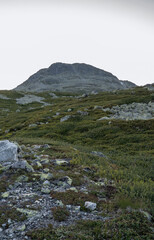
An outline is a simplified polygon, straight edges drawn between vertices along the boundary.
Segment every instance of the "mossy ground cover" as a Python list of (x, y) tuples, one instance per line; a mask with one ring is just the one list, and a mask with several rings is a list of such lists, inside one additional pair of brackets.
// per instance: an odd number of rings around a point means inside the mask
[(0, 227), (7, 222), (8, 219), (11, 219), (13, 221), (20, 221), (20, 222), (25, 220), (26, 218), (26, 216), (25, 215), (18, 212), (15, 208), (11, 207), (8, 205), (0, 205)]
[[(112, 196), (108, 196), (109, 191), (102, 191), (93, 187), (89, 188), (93, 197), (97, 197), (102, 193), (102, 197), (106, 197), (110, 200), (99, 205), (100, 208), (104, 208), (104, 214), (109, 214), (119, 208), (126, 209), (131, 206), (134, 209), (143, 209), (153, 215), (153, 204), (154, 198), (153, 191), (154, 187), (153, 176), (153, 152), (154, 147), (153, 142), (154, 124), (154, 120), (137, 120), (133, 121), (115, 120), (110, 120), (98, 121), (98, 119), (104, 116), (109, 116), (111, 112), (104, 112), (99, 109), (94, 110), (94, 106), (111, 107), (117, 105), (139, 102), (147, 103), (153, 100), (154, 93), (143, 88), (137, 88), (133, 90), (118, 91), (109, 93), (101, 93), (95, 96), (91, 95), (86, 98), (71, 98), (68, 93), (64, 98), (59, 92), (59, 98), (53, 100), (48, 93), (41, 93), (36, 95), (45, 97), (45, 101), (51, 104), (50, 106), (42, 107), (42, 104), (36, 103), (21, 106), (16, 104), (15, 99), (23, 96), (23, 93), (17, 93), (13, 91), (0, 91), (11, 100), (4, 100), (0, 99), (0, 139), (7, 139), (16, 141), (20, 144), (30, 145), (37, 144), (49, 144), (49, 149), (40, 149), (40, 154), (48, 154), (52, 159), (61, 158), (71, 158), (71, 167), (64, 167), (67, 175), (73, 179), (73, 185), (78, 186), (82, 185), (84, 181), (81, 176), (85, 175), (96, 182), (101, 178), (114, 181), (116, 190)], [(132, 213), (117, 219), (117, 226), (114, 220), (107, 223), (93, 223), (96, 227), (98, 234), (91, 232), (86, 237), (86, 223), (84, 224), (85, 229), (82, 229), (80, 224), (76, 226), (81, 228), (81, 233), (74, 233), (76, 228), (69, 229), (64, 238), (58, 238), (59, 234), (52, 229), (48, 230), (52, 233), (53, 238), (51, 238), (45, 230), (41, 231), (41, 236), (36, 235), (40, 232), (35, 233), (31, 233), (32, 239), (66, 239), (141, 239), (151, 239), (150, 224), (140, 215), (136, 213)], [(71, 192), (71, 196), (66, 199), (66, 204), (74, 198), (72, 201), (77, 201), (78, 197), (76, 193)], [(100, 151), (107, 157), (100, 157), (91, 154), (92, 151)], [(60, 118), (70, 114), (72, 118), (65, 122), (60, 122)], [(49, 165), (47, 166), (55, 175), (58, 166)], [(88, 116), (81, 116), (77, 111), (79, 110), (88, 112)], [(4, 180), (0, 185), (3, 192), (8, 185), (4, 186)], [(41, 123), (34, 127), (29, 127), (30, 124)], [(84, 171), (85, 168), (90, 168), (89, 172)], [(139, 228), (143, 228), (144, 232), (140, 232)], [(60, 199), (64, 196), (54, 196)], [(134, 233), (135, 225), (136, 221), (136, 233)], [(118, 234), (113, 238), (115, 231)], [(74, 173), (79, 171), (79, 176)], [(145, 226), (149, 229), (145, 232)], [(127, 234), (123, 238), (123, 232)], [(61, 114), (56, 116), (57, 111)], [(9, 108), (9, 112), (4, 110)], [(20, 112), (15, 111), (20, 108)], [(68, 109), (73, 109), (69, 113)], [(124, 224), (124, 218), (127, 219)]]
[(67, 239), (76, 240), (108, 240), (110, 239), (117, 240), (121, 239), (128, 240), (132, 239), (137, 240), (153, 240), (153, 235), (152, 226), (144, 216), (140, 213), (136, 212), (130, 213), (124, 213), (120, 216), (114, 219), (109, 220), (104, 222), (100, 221), (79, 221), (76, 225), (68, 227), (62, 227), (54, 230), (51, 224), (47, 229), (41, 229), (34, 231), (29, 232), (27, 236), (30, 236), (32, 240), (45, 240), (43, 239), (52, 240), (69, 240)]

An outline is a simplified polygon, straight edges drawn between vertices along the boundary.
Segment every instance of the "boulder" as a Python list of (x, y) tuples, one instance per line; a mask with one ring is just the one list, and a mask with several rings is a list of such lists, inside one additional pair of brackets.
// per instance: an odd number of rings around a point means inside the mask
[(18, 159), (18, 155), (17, 157), (18, 152), (18, 148), (17, 145), (7, 140), (3, 140), (5, 141), (0, 141), (0, 163), (5, 166), (6, 165), (12, 164), (13, 163), (17, 161)]
[(18, 161), (14, 163), (11, 167), (17, 169), (23, 169), (29, 172), (34, 172), (34, 170), (32, 166), (25, 160), (21, 160), (23, 161)]
[(84, 206), (86, 206), (84, 207), (91, 211), (95, 210), (97, 205), (96, 203), (86, 201)]

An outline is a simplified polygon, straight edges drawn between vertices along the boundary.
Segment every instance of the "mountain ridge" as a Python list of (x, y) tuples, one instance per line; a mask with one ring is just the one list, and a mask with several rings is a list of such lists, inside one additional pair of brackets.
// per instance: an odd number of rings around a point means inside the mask
[(58, 62), (52, 64), (47, 68), (41, 69), (32, 75), (24, 82), (16, 87), (14, 90), (19, 91), (40, 92), (44, 91), (67, 92), (86, 92), (99, 91), (97, 92), (106, 91), (110, 91), (119, 89), (123, 89), (135, 87), (136, 86), (133, 82), (119, 80), (118, 78), (111, 73), (98, 68), (88, 64), (82, 63), (75, 63), (71, 64)]

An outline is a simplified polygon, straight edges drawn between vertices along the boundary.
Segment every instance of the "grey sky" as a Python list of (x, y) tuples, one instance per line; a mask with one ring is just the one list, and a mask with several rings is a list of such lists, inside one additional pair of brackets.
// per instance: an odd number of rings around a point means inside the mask
[(129, 80), (139, 85), (154, 82), (154, 9), (154, 0), (70, 0), (41, 0), (0, 0), (0, 89), (12, 89), (27, 79), (31, 75), (41, 68), (45, 68), (55, 62), (64, 62), (68, 63), (81, 62), (87, 63), (103, 69), (112, 73), (122, 80)]

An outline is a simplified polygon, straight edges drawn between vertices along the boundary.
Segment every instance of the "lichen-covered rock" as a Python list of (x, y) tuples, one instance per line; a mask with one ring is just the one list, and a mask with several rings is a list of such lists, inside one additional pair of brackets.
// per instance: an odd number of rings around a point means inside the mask
[(8, 198), (9, 196), (9, 192), (5, 192), (1, 194), (2, 198)]
[(34, 210), (27, 209), (19, 208), (15, 209), (18, 211), (19, 211), (19, 212), (24, 214), (28, 216), (27, 217), (31, 218), (32, 217), (38, 214), (38, 211)]
[(23, 169), (29, 172), (34, 172), (34, 171), (33, 167), (29, 164), (28, 163), (26, 160), (21, 160), (23, 161), (18, 161), (14, 163), (11, 167), (17, 169)]
[(52, 191), (47, 187), (43, 187), (41, 190), (41, 192), (45, 194), (48, 194)]
[(44, 180), (51, 180), (53, 177), (54, 176), (50, 173), (48, 173), (46, 174), (42, 173), (40, 179), (41, 177), (42, 182)]

